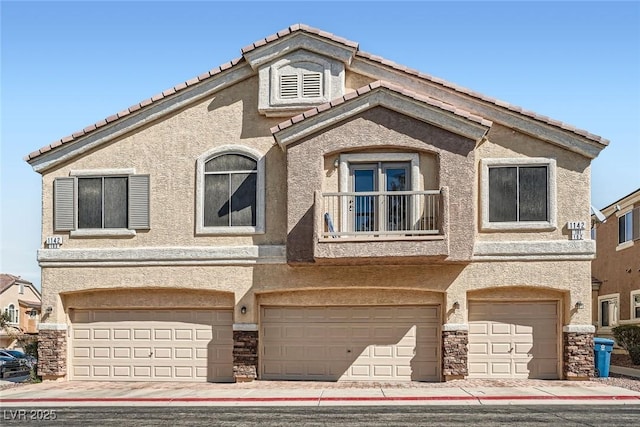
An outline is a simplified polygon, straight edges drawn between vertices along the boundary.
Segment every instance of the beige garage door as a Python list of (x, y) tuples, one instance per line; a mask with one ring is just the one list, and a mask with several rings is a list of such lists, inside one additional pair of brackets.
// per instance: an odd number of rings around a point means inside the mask
[(525, 378), (558, 379), (558, 310), (556, 302), (511, 302), (505, 303), (471, 302), (469, 308), (469, 347), (468, 358), (469, 378)]
[(144, 381), (233, 381), (232, 342), (232, 310), (74, 310), (72, 316), (71, 380)]
[(261, 379), (304, 380), (401, 380), (440, 381), (439, 356), (439, 311), (437, 307), (424, 306), (418, 307), (399, 306), (395, 307), (262, 307), (262, 330)]

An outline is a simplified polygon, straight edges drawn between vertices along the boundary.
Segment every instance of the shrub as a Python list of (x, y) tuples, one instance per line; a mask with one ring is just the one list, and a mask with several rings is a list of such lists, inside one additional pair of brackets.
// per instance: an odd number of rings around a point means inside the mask
[(620, 346), (629, 352), (633, 364), (640, 365), (640, 326), (636, 325), (620, 325), (612, 329), (613, 336)]

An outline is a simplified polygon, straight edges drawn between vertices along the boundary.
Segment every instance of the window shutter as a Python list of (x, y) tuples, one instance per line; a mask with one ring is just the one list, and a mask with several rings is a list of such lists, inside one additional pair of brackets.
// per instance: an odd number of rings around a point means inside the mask
[(632, 214), (632, 219), (633, 229), (632, 236), (633, 240), (639, 240), (640, 238), (640, 207), (637, 207), (633, 209)]
[(128, 211), (129, 219), (128, 223), (130, 229), (150, 229), (150, 211), (149, 206), (150, 180), (149, 175), (131, 175), (129, 178), (129, 213)]
[(303, 73), (302, 92), (302, 97), (319, 97), (322, 95), (321, 90), (321, 73)]
[(74, 196), (75, 178), (56, 178), (54, 181), (54, 231), (69, 231), (75, 229), (75, 215)]
[(287, 99), (298, 98), (298, 76), (295, 74), (290, 74), (288, 75), (281, 75), (280, 78), (280, 89), (279, 87), (280, 98)]

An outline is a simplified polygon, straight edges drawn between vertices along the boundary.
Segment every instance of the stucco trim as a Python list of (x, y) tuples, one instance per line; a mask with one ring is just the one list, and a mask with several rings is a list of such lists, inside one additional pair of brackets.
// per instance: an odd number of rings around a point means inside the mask
[(69, 176), (96, 176), (103, 177), (101, 176), (121, 175), (123, 176), (134, 175), (136, 172), (135, 168), (124, 168), (122, 169), (94, 169), (72, 170), (69, 172)]
[[(480, 205), (481, 213), (481, 230), (486, 231), (524, 230), (551, 231), (557, 229), (557, 192), (556, 163), (555, 159), (545, 158), (493, 158), (491, 159), (481, 159), (480, 163), (481, 185)], [(547, 186), (548, 192), (548, 205), (547, 205), (549, 217), (548, 221), (525, 222), (489, 222), (489, 167), (496, 167), (521, 166), (532, 166), (547, 166), (548, 180)]]
[(285, 245), (254, 245), (256, 246), (180, 247), (156, 248), (128, 248), (82, 249), (39, 249), (38, 254), (38, 260), (41, 267), (87, 266), (118, 266), (173, 265), (234, 265), (257, 264), (286, 264)]
[(134, 237), (137, 235), (136, 230), (130, 229), (77, 229), (70, 231), (70, 238), (87, 238), (106, 237), (119, 238), (117, 237), (125, 238)]
[(233, 326), (233, 331), (259, 331), (259, 326), (258, 324), (250, 323), (234, 323)]
[(329, 108), (309, 117), (274, 133), (276, 140), (284, 150), (288, 145), (305, 137), (337, 124), (365, 111), (380, 106), (433, 125), (475, 141), (481, 140), (486, 134), (489, 127), (449, 111), (412, 98), (406, 95), (395, 91), (385, 86), (380, 86), (346, 101), (331, 103)]
[(495, 261), (518, 260), (524, 261), (535, 260), (592, 260), (595, 256), (595, 242), (591, 240), (578, 241), (578, 240), (557, 240), (553, 241), (518, 241), (488, 242), (476, 241), (474, 245), (474, 250), (472, 260), (477, 261)]
[(448, 323), (442, 325), (442, 330), (443, 332), (454, 331), (467, 331), (469, 330), (469, 326), (468, 324), (460, 323)]
[(563, 332), (566, 333), (595, 333), (596, 329), (593, 325), (566, 325), (564, 326), (563, 327)]
[[(403, 70), (394, 70), (383, 64), (375, 62), (357, 55), (350, 65), (349, 70), (376, 80), (384, 80), (391, 81), (410, 90), (418, 92), (466, 110), (492, 121), (540, 139), (591, 159), (595, 158), (608, 143), (593, 141), (575, 133), (570, 129), (565, 130), (542, 122), (524, 113), (533, 114), (518, 107), (516, 111), (510, 111), (498, 101), (480, 99), (484, 96), (476, 93), (462, 93), (445, 81), (429, 82), (419, 75), (412, 76)], [(558, 126), (564, 125), (558, 121)]]
[(38, 330), (54, 330), (65, 331), (68, 329), (68, 325), (64, 323), (42, 323), (38, 324)]
[(256, 71), (260, 66), (275, 60), (280, 57), (297, 50), (302, 49), (339, 60), (346, 65), (350, 64), (355, 55), (358, 46), (348, 46), (344, 44), (326, 40), (307, 33), (298, 33), (259, 47), (250, 51), (244, 52), (243, 56), (250, 66)]
[(48, 152), (44, 153), (29, 161), (35, 171), (41, 173), (52, 167), (71, 160), (77, 156), (122, 136), (159, 119), (190, 104), (209, 96), (213, 93), (237, 83), (254, 75), (255, 73), (248, 64), (239, 64), (228, 71), (212, 77), (190, 88), (184, 89), (172, 96), (154, 102), (146, 108), (141, 109), (134, 113), (118, 119), (112, 123), (90, 133), (85, 137), (80, 137), (77, 141), (68, 143)]
[[(263, 154), (252, 148), (242, 145), (232, 144), (214, 148), (202, 154), (196, 161), (196, 207), (195, 211), (196, 221), (196, 235), (231, 235), (254, 234), (261, 234), (265, 232), (265, 158)], [(204, 226), (204, 217), (203, 213), (204, 205), (204, 176), (205, 163), (213, 157), (225, 154), (245, 154), (257, 161), (256, 206), (256, 226), (214, 227), (208, 227)]]

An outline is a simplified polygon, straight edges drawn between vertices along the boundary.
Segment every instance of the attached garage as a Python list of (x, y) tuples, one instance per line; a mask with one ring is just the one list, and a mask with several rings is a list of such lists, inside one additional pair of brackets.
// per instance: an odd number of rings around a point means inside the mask
[(261, 378), (273, 380), (319, 380), (330, 381), (345, 380), (440, 381), (440, 325), (439, 308), (435, 306), (388, 306), (362, 307), (329, 306), (325, 307), (261, 307)]
[(233, 315), (232, 310), (72, 310), (71, 361), (71, 380), (136, 381), (209, 381), (224, 382), (233, 381), (233, 336), (232, 329)]
[(522, 378), (559, 379), (558, 364), (559, 360), (558, 303), (554, 301), (548, 302), (469, 302), (469, 335), (468, 362), (469, 378)]

